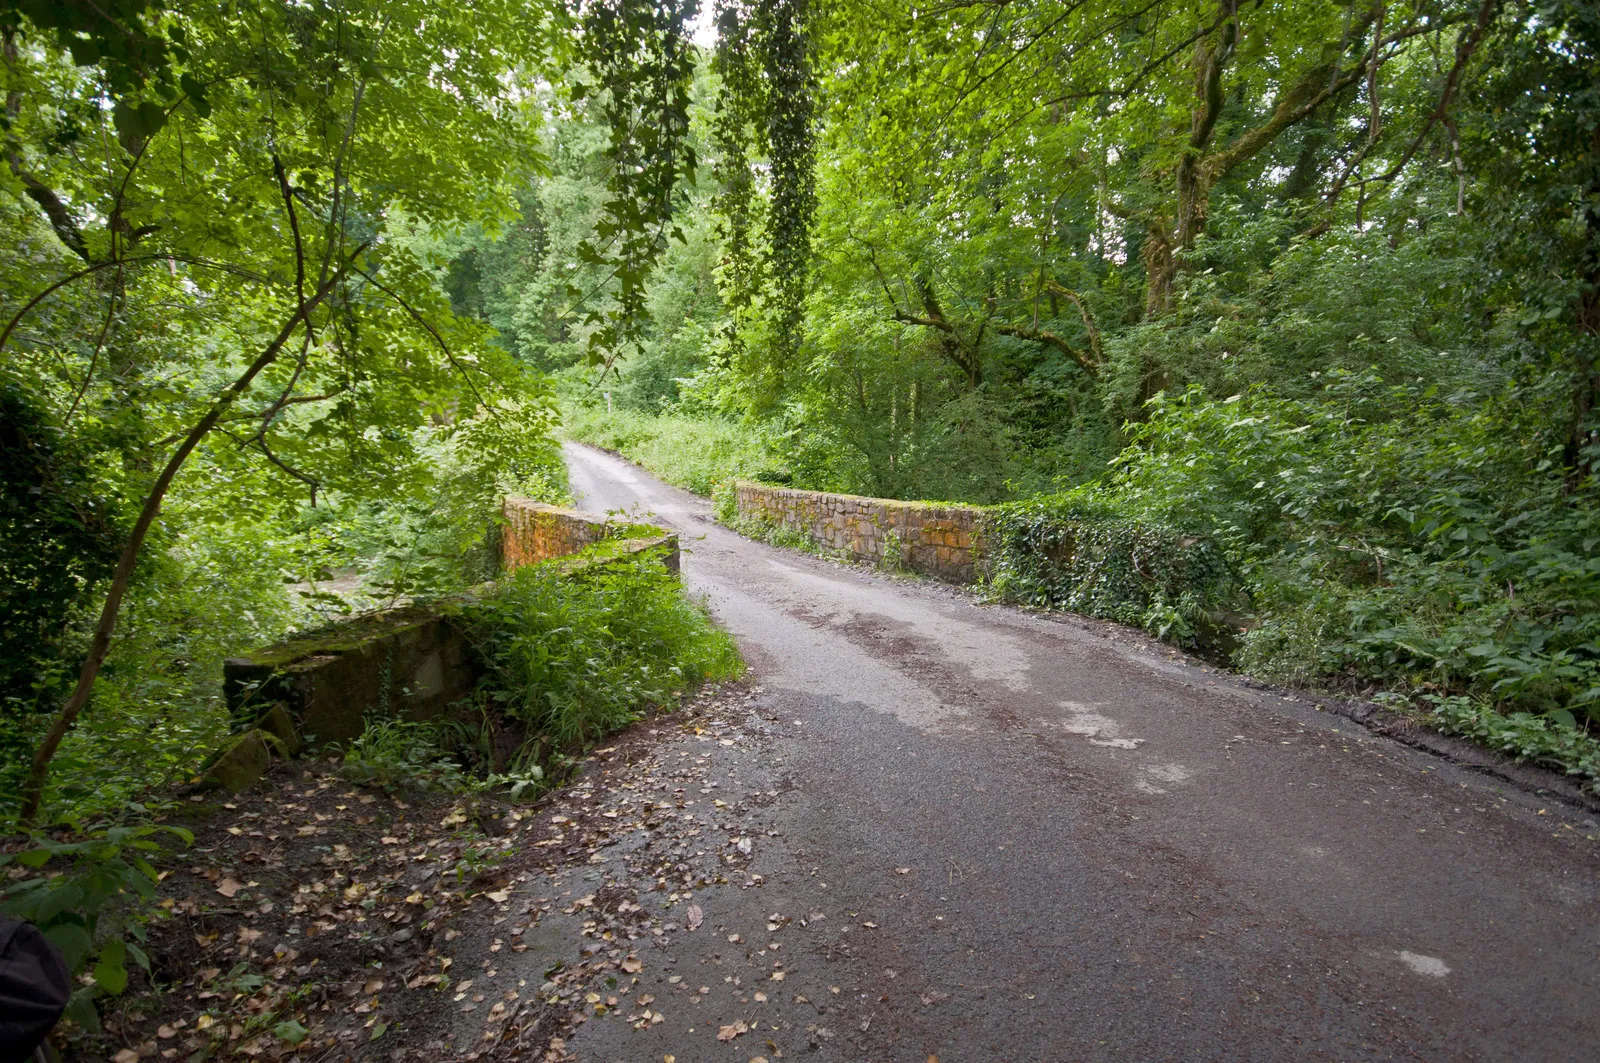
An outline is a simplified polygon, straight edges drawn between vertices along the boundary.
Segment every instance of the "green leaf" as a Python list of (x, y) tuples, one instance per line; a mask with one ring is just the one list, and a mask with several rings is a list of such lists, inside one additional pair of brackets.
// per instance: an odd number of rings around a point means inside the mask
[(43, 934), (61, 950), (69, 970), (75, 973), (81, 971), (87, 960), (94, 943), (86, 927), (79, 923), (59, 923), (43, 928)]
[(293, 1045), (298, 1045), (305, 1041), (309, 1035), (308, 1029), (295, 1020), (287, 1020), (275, 1024), (272, 1029), (273, 1034), (282, 1040)]
[(90, 1033), (97, 1033), (101, 1030), (98, 1011), (94, 1003), (96, 987), (80, 987), (74, 991), (64, 1012), (65, 1016)]
[(102, 949), (93, 971), (94, 982), (108, 993), (114, 995), (119, 995), (127, 988), (128, 976), (126, 968), (127, 949), (124, 941), (118, 937), (107, 942)]

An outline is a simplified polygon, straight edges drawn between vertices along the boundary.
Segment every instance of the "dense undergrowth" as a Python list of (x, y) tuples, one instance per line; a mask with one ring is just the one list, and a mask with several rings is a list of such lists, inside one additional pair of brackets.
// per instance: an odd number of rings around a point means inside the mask
[(522, 567), (466, 601), (453, 621), (463, 627), (483, 665), (484, 676), (474, 697), (449, 718), (429, 724), (390, 719), (370, 720), (362, 734), (339, 749), (346, 776), (389, 788), (421, 788), (456, 793), (503, 788), (519, 798), (557, 785), (580, 753), (651, 711), (671, 711), (685, 695), (706, 683), (735, 678), (744, 668), (732, 639), (684, 594), (679, 580), (663, 566), (656, 549), (622, 556), (606, 540), (576, 555), (577, 566), (569, 560)]
[(575, 440), (623, 454), (667, 482), (702, 495), (711, 495), (718, 483), (734, 478), (769, 479), (786, 477), (782, 461), (764, 429), (708, 416), (696, 416), (673, 412), (651, 413), (625, 407), (608, 411), (600, 404), (569, 401), (564, 407), (564, 430)]
[(645, 709), (674, 707), (684, 693), (704, 683), (734, 677), (743, 668), (731, 637), (713, 624), (704, 610), (686, 597), (677, 578), (649, 551), (565, 574), (558, 565), (527, 566), (501, 581), (491, 596), (469, 607), (467, 616), (490, 672), (484, 687), (488, 709), (515, 722), (543, 749), (569, 753), (633, 722)]
[[(399, 792), (432, 791), (461, 797), (493, 792), (526, 801), (561, 783), (586, 749), (652, 711), (669, 711), (702, 684), (737, 677), (743, 666), (734, 643), (682, 589), (654, 551), (619, 558), (599, 543), (581, 556), (602, 562), (575, 570), (558, 562), (523, 567), (472, 598), (458, 616), (488, 668), (477, 694), (444, 720), (424, 724), (396, 718), (370, 719), (361, 735), (337, 749), (341, 774), (353, 781)], [(34, 920), (63, 950), (75, 976), (89, 974), (75, 996), (72, 1017), (85, 1029), (95, 1027), (94, 1001), (123, 992), (132, 966), (150, 966), (142, 947), (148, 921), (161, 915), (147, 906), (159, 876), (153, 865), (167, 848), (192, 842), (188, 831), (115, 818), (77, 823), (71, 833), (41, 834), (0, 854), (0, 867), (10, 870), (0, 894), (0, 911)], [(159, 813), (176, 802), (176, 795), (157, 792), (133, 811)]]

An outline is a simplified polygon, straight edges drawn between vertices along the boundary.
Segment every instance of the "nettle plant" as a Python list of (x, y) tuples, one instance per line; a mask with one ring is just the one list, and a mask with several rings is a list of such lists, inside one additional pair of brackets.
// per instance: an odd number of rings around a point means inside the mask
[(148, 920), (165, 914), (151, 905), (160, 877), (151, 862), (164, 848), (159, 838), (175, 839), (186, 846), (193, 843), (192, 833), (176, 826), (105, 826), (85, 833), (76, 840), (59, 840), (36, 834), (29, 846), (0, 856), (0, 867), (7, 871), (7, 883), (0, 893), (0, 911), (33, 922), (62, 952), (70, 971), (80, 982), (70, 1000), (67, 1016), (90, 1031), (99, 1028), (94, 1001), (101, 996), (121, 994), (128, 986), (131, 964), (147, 972), (151, 963), (143, 948)]

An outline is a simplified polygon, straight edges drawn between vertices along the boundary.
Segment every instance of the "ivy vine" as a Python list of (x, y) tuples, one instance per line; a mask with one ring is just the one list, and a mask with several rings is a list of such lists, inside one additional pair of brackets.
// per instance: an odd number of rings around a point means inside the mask
[[(725, 288), (736, 314), (762, 295), (773, 314), (775, 360), (781, 365), (798, 349), (811, 257), (811, 235), (816, 206), (815, 177), (816, 142), (815, 117), (816, 78), (809, 32), (810, 0), (719, 0), (716, 19), (719, 36), (715, 67), (721, 83), (713, 132), (722, 191), (717, 201), (725, 247)], [(766, 156), (770, 177), (763, 246), (751, 235), (760, 219), (752, 154)]]
[[(698, 11), (698, 0), (573, 0), (582, 26), (580, 57), (595, 83), (574, 85), (574, 100), (594, 97), (609, 131), (611, 165), (603, 216), (592, 237), (578, 247), (581, 259), (610, 270), (617, 283), (614, 301), (590, 311), (584, 321), (596, 326), (589, 339), (591, 361), (609, 364), (628, 344), (639, 341), (647, 319), (645, 284), (671, 238), (684, 239), (674, 220), (680, 190), (694, 179), (697, 161), (689, 136), (690, 92), (697, 56), (685, 28)], [(570, 294), (580, 300), (585, 294), (575, 289)]]

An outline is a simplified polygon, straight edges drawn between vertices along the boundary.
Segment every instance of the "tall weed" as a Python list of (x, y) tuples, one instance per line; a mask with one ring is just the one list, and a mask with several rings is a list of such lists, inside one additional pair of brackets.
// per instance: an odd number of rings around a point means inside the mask
[(704, 611), (685, 597), (676, 578), (662, 566), (658, 557), (649, 554), (618, 559), (571, 574), (552, 564), (523, 567), (499, 584), (492, 596), (466, 609), (490, 673), (485, 685), (492, 705), (533, 733), (547, 735), (557, 749), (580, 748), (634, 721), (649, 709), (673, 707), (684, 692), (704, 682), (734, 677), (743, 669), (731, 637), (715, 627)]
[(692, 417), (674, 413), (651, 414), (623, 408), (607, 411), (604, 407), (573, 404), (566, 407), (565, 429), (573, 439), (620, 453), (667, 482), (709, 497), (718, 483), (734, 479), (787, 479), (787, 464), (778, 457), (774, 444), (763, 429), (712, 417)]

